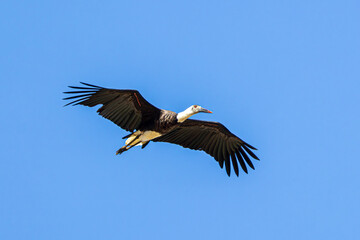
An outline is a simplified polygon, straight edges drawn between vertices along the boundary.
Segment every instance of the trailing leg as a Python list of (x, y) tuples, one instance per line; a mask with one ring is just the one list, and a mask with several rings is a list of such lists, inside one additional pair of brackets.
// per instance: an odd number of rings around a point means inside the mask
[(120, 154), (128, 150), (137, 144), (139, 143), (132, 144), (141, 136), (139, 135), (138, 135), (136, 136), (132, 139), (131, 140), (131, 141), (124, 146), (119, 149), (116, 153), (116, 155)]

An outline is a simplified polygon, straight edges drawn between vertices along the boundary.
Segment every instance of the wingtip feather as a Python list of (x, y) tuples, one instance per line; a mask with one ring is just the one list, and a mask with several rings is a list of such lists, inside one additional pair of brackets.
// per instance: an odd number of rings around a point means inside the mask
[(254, 150), (258, 150), (258, 149), (249, 144), (245, 142), (244, 143), (245, 145), (250, 148)]
[(249, 155), (255, 159), (259, 161), (261, 160), (249, 149), (248, 149), (246, 145), (242, 145), (242, 146)]
[(80, 82), (81, 84), (92, 87), (96, 88), (100, 88), (98, 89), (102, 88), (102, 87), (90, 84), (82, 82)]

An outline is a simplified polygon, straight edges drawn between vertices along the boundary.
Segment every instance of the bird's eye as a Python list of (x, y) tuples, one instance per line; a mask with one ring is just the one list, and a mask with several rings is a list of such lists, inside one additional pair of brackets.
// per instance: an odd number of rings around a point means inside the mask
[(195, 105), (194, 104), (194, 108), (197, 108), (199, 106)]

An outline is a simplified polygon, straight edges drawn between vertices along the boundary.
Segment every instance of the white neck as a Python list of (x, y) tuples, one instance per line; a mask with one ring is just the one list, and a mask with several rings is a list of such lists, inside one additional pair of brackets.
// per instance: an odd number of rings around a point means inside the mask
[(195, 114), (192, 110), (192, 107), (187, 108), (185, 111), (184, 111), (177, 114), (177, 118), (178, 122), (182, 122), (189, 118), (190, 117)]

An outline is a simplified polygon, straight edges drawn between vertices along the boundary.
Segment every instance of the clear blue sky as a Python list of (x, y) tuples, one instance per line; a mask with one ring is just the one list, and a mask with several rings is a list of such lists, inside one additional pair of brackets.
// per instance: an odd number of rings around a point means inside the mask
[[(360, 1), (319, 1), (151, 1), (5, 1), (0, 2), (0, 102), (1, 106), (0, 215), (0, 239), (296, 239), (358, 239), (360, 219), (360, 146)], [(120, 138), (128, 133), (109, 121), (98, 116), (95, 109), (78, 106), (64, 108), (63, 91), (80, 80), (105, 87), (138, 89), (154, 106), (179, 112), (193, 104), (198, 104), (213, 111), (213, 114), (198, 114), (194, 118), (221, 122), (233, 132), (259, 149), (256, 153), (262, 160), (254, 162), (256, 170), (229, 178), (213, 159), (204, 153), (165, 143), (151, 143), (143, 150), (135, 148), (117, 157), (114, 152), (125, 143)]]

